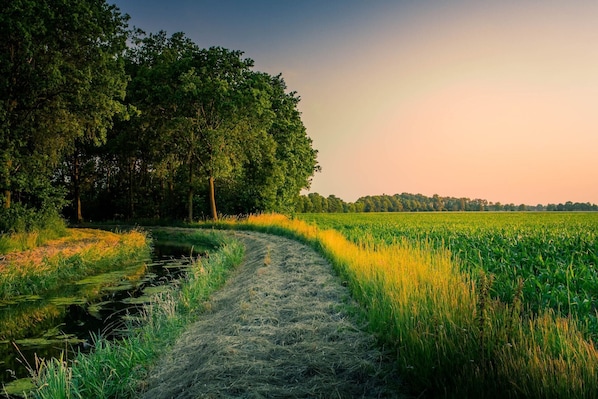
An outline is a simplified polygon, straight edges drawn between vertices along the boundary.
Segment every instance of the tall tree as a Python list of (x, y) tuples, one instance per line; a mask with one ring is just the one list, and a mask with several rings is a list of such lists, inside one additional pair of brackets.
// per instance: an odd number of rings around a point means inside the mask
[(300, 99), (295, 92), (287, 92), (286, 84), (280, 75), (273, 77), (263, 73), (258, 76), (265, 81), (269, 87), (268, 93), (270, 97), (271, 109), (274, 114), (271, 125), (267, 129), (267, 138), (260, 140), (263, 144), (258, 152), (249, 156), (243, 172), (234, 188), (237, 193), (236, 202), (245, 206), (239, 212), (248, 213), (260, 211), (274, 211), (286, 213), (292, 212), (295, 208), (301, 189), (309, 187), (311, 178), (315, 172), (319, 170), (317, 162), (317, 151), (313, 148), (312, 143), (301, 120), (298, 105)]
[(144, 201), (148, 204), (144, 216), (184, 217), (178, 211), (186, 208), (186, 218), (192, 220), (200, 197), (209, 207), (207, 212), (217, 219), (216, 196), (223, 200), (223, 210), (228, 213), (267, 210), (282, 210), (291, 211), (301, 188), (307, 186), (316, 166), (316, 151), (312, 149), (297, 109), (298, 98), (295, 93), (285, 93), (286, 87), (281, 77), (253, 71), (253, 61), (243, 57), (243, 52), (220, 48), (200, 49), (180, 32), (168, 37), (165, 32), (147, 35), (141, 33), (131, 41), (135, 44), (127, 53), (126, 69), (132, 78), (127, 89), (126, 104), (140, 112), (129, 121), (116, 124), (106, 148), (106, 158), (114, 157), (120, 166), (116, 168), (120, 190), (130, 206), (124, 213), (133, 216), (134, 207)]
[(179, 138), (181, 139), (184, 161), (188, 168), (188, 217), (191, 221), (193, 214), (193, 195), (195, 187), (194, 179), (196, 175), (207, 177), (210, 212), (214, 221), (219, 217), (216, 206), (215, 185), (216, 180), (228, 178), (245, 162), (248, 152), (253, 148), (259, 147), (265, 138), (264, 134), (271, 123), (272, 115), (267, 87), (261, 79), (255, 79), (256, 75), (250, 72), (254, 61), (242, 58), (242, 51), (233, 51), (218, 47), (213, 47), (193, 54), (189, 70), (181, 75), (180, 79), (182, 84), (177, 94), (179, 103), (177, 121), (180, 127)]
[(0, 16), (0, 141), (0, 184), (3, 193), (4, 207), (10, 207), (13, 192), (34, 192), (33, 183), (37, 178), (48, 183), (50, 171), (67, 154), (72, 152), (77, 138), (99, 142), (103, 140), (114, 114), (123, 110), (121, 102), (126, 85), (126, 78), (120, 56), (126, 45), (126, 17), (121, 14), (115, 6), (109, 5), (103, 0), (12, 0), (3, 6)]

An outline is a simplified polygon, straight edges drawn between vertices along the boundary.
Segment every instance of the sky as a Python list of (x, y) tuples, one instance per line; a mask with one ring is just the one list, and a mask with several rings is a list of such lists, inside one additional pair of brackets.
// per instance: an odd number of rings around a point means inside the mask
[(598, 1), (590, 0), (417, 1), (351, 0), (169, 0), (108, 0), (131, 17), (129, 24), (150, 32), (183, 32), (201, 47), (219, 46), (244, 52), (244, 56), (255, 60), (255, 69), (275, 75), (281, 73), (289, 88), (302, 98), (299, 106), (308, 135), (312, 138), (322, 170), (314, 176), (309, 192), (337, 196), (350, 203), (365, 195), (406, 193), (487, 199), (493, 202), (536, 205), (569, 201), (598, 203)]

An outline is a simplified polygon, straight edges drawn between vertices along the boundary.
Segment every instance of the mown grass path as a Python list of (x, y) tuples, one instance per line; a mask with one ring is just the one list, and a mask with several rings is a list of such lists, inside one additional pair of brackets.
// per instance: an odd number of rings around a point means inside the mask
[(214, 295), (205, 314), (182, 335), (173, 348), (151, 372), (143, 398), (333, 398), (399, 398), (397, 377), (391, 373), (382, 353), (376, 348), (374, 338), (365, 332), (348, 313), (353, 305), (348, 292), (327, 262), (307, 246), (285, 238), (252, 232), (235, 232), (236, 237), (246, 245), (246, 259), (223, 288)]

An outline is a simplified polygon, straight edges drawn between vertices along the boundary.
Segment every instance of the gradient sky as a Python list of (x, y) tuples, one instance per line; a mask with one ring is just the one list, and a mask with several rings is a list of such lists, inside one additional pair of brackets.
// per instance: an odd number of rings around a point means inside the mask
[(598, 203), (598, 1), (507, 0), (499, 1), (476, 1), (236, 0), (193, 1), (109, 0), (131, 16), (130, 24), (149, 32), (184, 32), (201, 47), (220, 46), (241, 51), (255, 62), (255, 69), (273, 74), (282, 73), (287, 85), (301, 96), (300, 110), (309, 135), (313, 139), (322, 171), (314, 176), (311, 191), (352, 201), (362, 196), (405, 192), (458, 197), (483, 198), (493, 202), (543, 204), (569, 201)]

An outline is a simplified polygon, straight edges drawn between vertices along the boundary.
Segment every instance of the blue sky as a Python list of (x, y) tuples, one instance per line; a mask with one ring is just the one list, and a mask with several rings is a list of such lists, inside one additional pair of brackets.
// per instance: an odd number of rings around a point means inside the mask
[(120, 0), (113, 2), (132, 17), (130, 23), (148, 32), (184, 32), (201, 47), (219, 46), (242, 51), (255, 61), (256, 69), (273, 74), (282, 73), (288, 87), (301, 95), (302, 118), (318, 152), (322, 171), (313, 178), (312, 190), (323, 195), (334, 194), (350, 202), (361, 196), (407, 192), (487, 199), (504, 203), (559, 203), (567, 200), (598, 203), (598, 111), (598, 2), (577, 0), (567, 2), (526, 0), (516, 1), (319, 1), (190, 1)]

